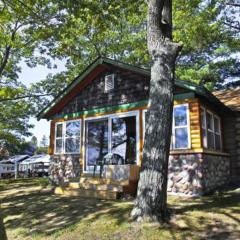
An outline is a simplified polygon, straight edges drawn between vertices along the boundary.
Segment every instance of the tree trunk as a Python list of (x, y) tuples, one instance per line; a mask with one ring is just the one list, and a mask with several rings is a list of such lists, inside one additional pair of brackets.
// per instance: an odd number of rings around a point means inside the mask
[(182, 46), (172, 42), (172, 19), (171, 0), (148, 0), (148, 49), (152, 59), (151, 74), (149, 102), (149, 107), (146, 116), (146, 124), (145, 141), (143, 151), (143, 157), (142, 164), (138, 186), (137, 196), (132, 214), (132, 219), (139, 221), (166, 221), (168, 218), (166, 202), (167, 202), (167, 185), (168, 163), (172, 126), (173, 93), (175, 61)]

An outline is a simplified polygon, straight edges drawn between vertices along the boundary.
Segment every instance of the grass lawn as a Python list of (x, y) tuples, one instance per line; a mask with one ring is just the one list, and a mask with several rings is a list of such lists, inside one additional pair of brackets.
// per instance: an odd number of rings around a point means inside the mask
[[(167, 239), (225, 239), (240, 239), (240, 189), (224, 191), (214, 195), (195, 199), (189, 199), (170, 196), (168, 200), (169, 206), (174, 213), (174, 216), (169, 224), (162, 225), (142, 224), (132, 223), (129, 218), (129, 215), (133, 205), (132, 201), (121, 200), (115, 201), (111, 201), (81, 198), (77, 197), (65, 197), (52, 194), (45, 179), (28, 179), (24, 180), (0, 180), (1, 217), (4, 221), (4, 225), (9, 240), (50, 239), (68, 240), (81, 239), (85, 239), (89, 240), (96, 239)], [(3, 232), (1, 227), (0, 234)], [(0, 236), (1, 240), (4, 238)]]

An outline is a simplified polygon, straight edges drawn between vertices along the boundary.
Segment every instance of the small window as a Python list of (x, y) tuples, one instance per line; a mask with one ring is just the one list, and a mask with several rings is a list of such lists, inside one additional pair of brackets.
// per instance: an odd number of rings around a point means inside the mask
[(57, 123), (56, 126), (55, 144), (55, 153), (62, 153), (63, 151), (63, 123)]
[(201, 121), (202, 131), (203, 147), (206, 148), (218, 150), (221, 150), (222, 146), (221, 139), (221, 135), (220, 118), (216, 115), (209, 111), (203, 108), (201, 108)]
[(109, 92), (114, 89), (114, 85), (115, 75), (113, 74), (109, 75), (106, 75), (105, 78), (105, 88), (104, 90), (106, 93)]
[(55, 153), (57, 154), (66, 153), (70, 154), (71, 153), (79, 153), (80, 151), (80, 134), (81, 128), (80, 130), (81, 125), (79, 120), (75, 120), (73, 121), (68, 121), (61, 123), (56, 123), (55, 145)]
[(180, 106), (175, 106), (173, 112), (173, 122), (172, 145), (173, 149), (184, 149), (189, 148), (189, 134), (188, 111), (188, 105), (178, 105)]
[[(189, 109), (188, 104), (182, 104), (184, 105), (179, 105), (174, 107), (173, 112), (173, 123), (172, 128), (171, 145), (171, 149), (185, 149), (190, 148), (190, 141), (189, 122)], [(144, 138), (145, 136), (145, 132), (146, 114), (147, 110), (144, 110)]]
[(205, 109), (201, 109), (201, 121), (202, 131), (203, 147), (207, 148), (207, 137), (206, 122), (206, 116), (205, 118), (206, 114)]

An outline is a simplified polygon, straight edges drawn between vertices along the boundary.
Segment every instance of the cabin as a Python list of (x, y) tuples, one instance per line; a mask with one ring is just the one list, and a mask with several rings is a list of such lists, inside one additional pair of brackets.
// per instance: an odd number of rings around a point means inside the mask
[[(150, 71), (117, 61), (102, 57), (97, 59), (90, 65), (46, 107), (38, 115), (39, 119), (43, 118), (51, 121), (49, 154), (51, 155), (51, 163), (49, 171), (51, 180), (55, 186), (55, 192), (59, 194), (87, 196), (102, 198), (114, 199), (126, 194), (134, 195), (136, 192), (142, 158), (142, 153), (144, 141), (145, 117), (148, 110)], [(199, 196), (209, 192), (231, 181), (232, 177), (238, 177), (240, 173), (240, 118), (239, 95), (236, 95), (238, 108), (230, 107), (224, 100), (225, 94), (217, 93), (215, 95), (203, 87), (189, 82), (176, 80), (174, 88), (174, 101), (171, 148), (169, 160), (168, 193), (190, 196)]]

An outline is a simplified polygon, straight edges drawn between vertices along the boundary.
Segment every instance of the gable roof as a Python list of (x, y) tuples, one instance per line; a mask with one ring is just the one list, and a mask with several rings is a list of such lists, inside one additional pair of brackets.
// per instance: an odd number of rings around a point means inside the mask
[(213, 91), (214, 96), (218, 98), (222, 103), (228, 107), (233, 111), (240, 111), (240, 87), (233, 89), (232, 88), (228, 89), (221, 90), (214, 92)]
[[(149, 70), (132, 65), (115, 60), (110, 59), (105, 57), (99, 57), (94, 61), (77, 77), (52, 100), (42, 111), (37, 114), (38, 120), (42, 118), (47, 118), (53, 112), (57, 105), (61, 104), (64, 105), (77, 94), (77, 91), (69, 98), (70, 92), (72, 93), (76, 87), (80, 85), (84, 79), (89, 78), (89, 80), (93, 80), (96, 76), (95, 72), (102, 72), (107, 69), (111, 66), (114, 66), (122, 69), (127, 70), (150, 77), (150, 70)], [(190, 91), (192, 91), (201, 96), (208, 98), (208, 100), (217, 104), (224, 106), (215, 96), (204, 87), (188, 81), (175, 80), (175, 85)]]

